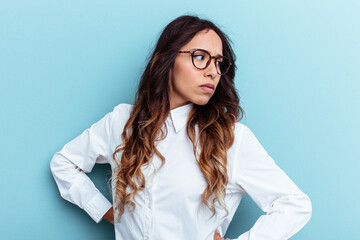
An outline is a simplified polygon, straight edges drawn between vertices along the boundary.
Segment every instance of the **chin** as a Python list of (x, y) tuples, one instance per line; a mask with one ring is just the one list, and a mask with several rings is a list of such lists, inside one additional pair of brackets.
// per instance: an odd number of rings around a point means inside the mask
[(209, 101), (211, 99), (199, 99), (191, 102), (195, 103), (193, 104), (200, 105), (206, 105)]

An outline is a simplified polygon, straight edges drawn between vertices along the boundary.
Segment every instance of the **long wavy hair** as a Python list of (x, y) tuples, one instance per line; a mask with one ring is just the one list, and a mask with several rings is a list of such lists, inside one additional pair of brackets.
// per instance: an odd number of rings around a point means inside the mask
[[(221, 77), (215, 92), (206, 105), (194, 105), (188, 116), (186, 128), (187, 134), (193, 145), (194, 155), (208, 185), (202, 193), (202, 203), (208, 206), (214, 216), (216, 212), (215, 205), (216, 200), (228, 214), (225, 203), (225, 188), (228, 182), (227, 165), (227, 151), (233, 143), (234, 139), (233, 127), (237, 120), (241, 120), (244, 114), (243, 110), (239, 105), (239, 98), (234, 86), (235, 67), (235, 56), (227, 36), (212, 22), (195, 16), (183, 15), (170, 22), (163, 30), (152, 53), (148, 59), (148, 63), (139, 83), (133, 108), (121, 136), (123, 141), (115, 150), (113, 157), (116, 163), (112, 179), (115, 188), (114, 209), (116, 220), (119, 222), (127, 204), (133, 211), (135, 207), (133, 200), (136, 192), (144, 190), (146, 182), (140, 167), (149, 164), (154, 154), (158, 155), (162, 162), (161, 167), (165, 164), (165, 159), (155, 146), (155, 141), (165, 139), (167, 132), (167, 128), (163, 129), (162, 127), (170, 111), (169, 86), (169, 71), (173, 68), (174, 62), (180, 48), (186, 44), (200, 31), (208, 29), (214, 30), (222, 40), (223, 54), (231, 60), (232, 64), (228, 72)], [(197, 137), (195, 129), (196, 124), (199, 128)], [(201, 149), (200, 154), (197, 154), (197, 148)], [(130, 192), (126, 192), (129, 187)], [(212, 201), (209, 199), (213, 195)]]

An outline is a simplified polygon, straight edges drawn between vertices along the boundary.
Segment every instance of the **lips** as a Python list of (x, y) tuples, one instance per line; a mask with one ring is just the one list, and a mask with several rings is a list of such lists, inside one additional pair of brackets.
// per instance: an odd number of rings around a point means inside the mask
[(201, 85), (201, 87), (205, 87), (210, 88), (214, 90), (214, 85), (212, 84), (205, 84)]
[(200, 86), (203, 90), (209, 93), (213, 93), (214, 91), (214, 85), (212, 84), (204, 84)]

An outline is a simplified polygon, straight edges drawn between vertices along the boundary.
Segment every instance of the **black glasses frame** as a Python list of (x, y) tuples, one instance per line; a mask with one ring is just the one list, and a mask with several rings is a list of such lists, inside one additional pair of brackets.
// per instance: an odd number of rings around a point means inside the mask
[[(224, 56), (211, 56), (211, 55), (207, 50), (201, 49), (193, 49), (195, 50), (183, 51), (178, 51), (178, 53), (190, 53), (192, 58), (192, 62), (195, 68), (202, 70), (207, 68), (210, 64), (213, 58), (214, 59), (215, 59), (214, 65), (215, 63), (216, 70), (219, 75), (225, 75), (228, 71), (230, 68), (232, 64), (229, 58), (228, 58)], [(209, 60), (208, 61), (205, 66), (206, 67), (201, 68), (197, 67), (194, 62), (194, 54), (196, 51), (200, 51), (204, 52), (210, 56)], [(216, 65), (216, 61), (218, 58), (222, 58), (227, 60), (229, 62), (229, 66), (228, 67), (223, 73), (219, 73), (219, 70), (217, 66)]]

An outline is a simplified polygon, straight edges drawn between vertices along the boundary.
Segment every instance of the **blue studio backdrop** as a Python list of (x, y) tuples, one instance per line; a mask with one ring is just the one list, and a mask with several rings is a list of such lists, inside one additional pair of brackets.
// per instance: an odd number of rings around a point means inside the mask
[[(251, 129), (274, 160), (312, 201), (313, 214), (308, 224), (292, 238), (312, 240), (360, 239), (357, 222), (360, 209), (356, 200), (360, 198), (358, 187), (360, 163), (359, 137), (360, 131), (360, 27), (360, 0), (249, 1), (242, 0), (216, 1), (120, 1), (108, 0), (104, 1), (0, 0), (0, 137), (1, 157), (0, 180), (0, 239), (11, 240), (114, 239), (113, 225), (103, 221), (97, 224), (82, 210), (61, 198), (50, 171), (49, 164), (54, 153), (120, 103), (133, 103), (136, 88), (149, 54), (163, 28), (171, 21), (182, 14), (194, 14), (214, 21), (230, 36), (237, 58), (236, 84), (246, 116), (241, 121)], [(262, 212), (246, 194), (225, 236), (233, 238), (250, 229)], [(110, 198), (106, 182), (110, 172), (110, 166), (97, 164), (90, 176), (101, 191)]]

